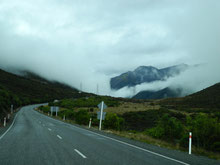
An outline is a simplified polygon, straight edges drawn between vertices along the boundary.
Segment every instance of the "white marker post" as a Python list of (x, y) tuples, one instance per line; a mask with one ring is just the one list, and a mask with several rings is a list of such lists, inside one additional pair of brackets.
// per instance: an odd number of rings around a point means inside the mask
[(56, 116), (57, 118), (57, 113), (58, 109), (56, 107)]
[(101, 128), (102, 120), (103, 110), (104, 102), (102, 100), (101, 105), (101, 111), (100, 118), (99, 129), (101, 132)]
[(192, 134), (193, 133), (189, 132), (189, 154), (191, 154), (191, 150), (192, 140)]
[(9, 113), (7, 117), (9, 121), (10, 118), (10, 114)]
[(50, 107), (51, 113), (51, 117), (53, 114), (52, 115), (53, 112), (53, 107)]
[(90, 118), (89, 124), (89, 128), (91, 128), (91, 123), (92, 119)]
[(63, 121), (65, 121), (65, 116), (64, 114)]
[(6, 127), (6, 117), (4, 117), (4, 127)]
[(13, 112), (13, 105), (11, 105), (11, 115)]

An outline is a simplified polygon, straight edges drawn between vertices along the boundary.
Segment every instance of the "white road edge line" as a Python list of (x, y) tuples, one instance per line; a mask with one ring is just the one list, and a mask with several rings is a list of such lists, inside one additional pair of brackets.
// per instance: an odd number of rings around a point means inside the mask
[(62, 121), (57, 120), (49, 117), (42, 114), (44, 116), (48, 118), (49, 119), (53, 120), (57, 122), (59, 122), (63, 124), (63, 123), (67, 125), (69, 125), (80, 130), (83, 130), (94, 134), (108, 139), (115, 141), (128, 146), (144, 151), (160, 157), (162, 157), (169, 160), (180, 163), (180, 164), (187, 165), (191, 165), (182, 161), (177, 160), (173, 158), (160, 154), (146, 149), (133, 145), (119, 140), (117, 140), (113, 138), (109, 137), (93, 132), (86, 129), (80, 128), (68, 123), (66, 123)]
[(167, 156), (165, 156), (161, 154), (145, 149), (131, 144), (115, 139), (110, 137), (108, 137), (104, 135), (99, 134), (85, 129), (77, 127), (73, 125), (73, 127), (77, 128), (78, 129), (85, 130), (89, 132), (105, 138), (110, 139), (110, 140), (115, 141), (122, 144), (138, 149), (152, 154), (158, 156), (162, 157), (169, 160), (177, 162), (184, 165), (190, 165), (190, 164), (174, 159)]
[(62, 137), (58, 135), (56, 136), (60, 139), (62, 139)]
[(7, 134), (14, 124), (15, 121), (17, 117), (18, 113), (17, 113), (11, 125), (8, 129), (9, 130), (5, 131), (5, 133), (0, 136), (0, 140)]
[(81, 152), (76, 149), (74, 149), (75, 151), (76, 152), (82, 157), (85, 159), (88, 158), (86, 156), (81, 153)]
[(50, 130), (52, 129), (48, 128), (49, 131), (52, 131)]

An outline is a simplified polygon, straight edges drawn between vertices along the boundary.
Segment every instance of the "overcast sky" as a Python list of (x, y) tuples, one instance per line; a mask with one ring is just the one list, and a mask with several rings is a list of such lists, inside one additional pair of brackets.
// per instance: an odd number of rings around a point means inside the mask
[(110, 91), (109, 86), (109, 82), (110, 78), (142, 65), (148, 66), (149, 65), (160, 68), (183, 63), (191, 65), (198, 64), (203, 64), (202, 67), (186, 72), (174, 79), (170, 79), (165, 82), (159, 82), (152, 84), (145, 84), (137, 87), (138, 90), (149, 89), (158, 89), (168, 86), (180, 86), (185, 88), (186, 90), (197, 91), (214, 84), (220, 81), (220, 64), (220, 0), (117, 0), (113, 1), (101, 0), (0, 0), (0, 67), (5, 68), (13, 68), (33, 71), (51, 80), (57, 80), (79, 88), (82, 81), (84, 91), (92, 92), (96, 92), (96, 87), (99, 83), (99, 90), (101, 94), (105, 94), (119, 96), (127, 96), (131, 94), (132, 89), (125, 88), (117, 92)]

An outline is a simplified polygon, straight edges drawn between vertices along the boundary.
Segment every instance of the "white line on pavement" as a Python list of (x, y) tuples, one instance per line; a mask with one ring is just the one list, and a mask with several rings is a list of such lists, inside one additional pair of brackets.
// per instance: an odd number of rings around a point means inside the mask
[(0, 140), (5, 136), (12, 127), (13, 126), (18, 114), (17, 113), (11, 125), (5, 133), (1, 136), (0, 135)]
[(62, 139), (62, 137), (58, 135), (56, 136), (60, 139)]
[(49, 131), (52, 131), (50, 130), (52, 129), (48, 128)]
[(81, 157), (83, 157), (84, 159), (87, 158), (86, 156), (81, 153), (81, 152), (76, 149), (74, 149), (76, 153), (77, 152)]
[(115, 141), (122, 144), (138, 149), (152, 154), (155, 155), (160, 156), (158, 157), (162, 157), (169, 160), (185, 165), (191, 165), (182, 161), (177, 160), (173, 158), (171, 158), (167, 156), (165, 156), (161, 154), (145, 149), (131, 144), (115, 139), (110, 137), (99, 134), (85, 129), (77, 127), (73, 125), (72, 126), (78, 129), (86, 131), (102, 137), (109, 139), (113, 141)]
[(180, 161), (176, 159), (160, 154), (146, 149), (130, 144), (116, 139), (106, 136), (90, 131), (82, 128), (80, 128), (71, 124), (70, 124), (54, 119), (47, 116), (44, 116), (45, 118), (55, 121), (59, 123), (65, 123), (67, 125), (71, 126), (80, 130), (83, 130), (94, 134), (105, 138), (109, 139), (113, 141), (115, 141), (128, 146), (144, 151), (150, 153), (154, 155), (156, 155), (160, 157), (162, 157), (169, 160), (185, 165), (191, 165), (182, 161)]

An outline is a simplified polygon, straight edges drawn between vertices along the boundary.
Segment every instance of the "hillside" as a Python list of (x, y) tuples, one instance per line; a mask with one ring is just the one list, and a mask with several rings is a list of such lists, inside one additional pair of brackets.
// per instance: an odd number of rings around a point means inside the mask
[(12, 74), (2, 70), (0, 70), (0, 118), (2, 117), (3, 113), (9, 112), (9, 108), (12, 103), (16, 107), (23, 105), (35, 103), (39, 103), (53, 101), (51, 100), (57, 99), (70, 98), (74, 97), (77, 98), (86, 95), (88, 95), (83, 93), (79, 94), (77, 90), (70, 87), (66, 85), (56, 82), (50, 82), (34, 74), (28, 72), (24, 77)]
[(171, 105), (181, 107), (199, 108), (215, 108), (219, 109), (220, 107), (220, 83), (218, 83), (214, 85), (203, 90), (188, 96), (181, 98), (174, 98), (166, 99), (161, 101), (161, 104), (166, 105)]
[(181, 89), (176, 90), (169, 88), (164, 88), (164, 89), (156, 91), (142, 91), (138, 93), (134, 96), (131, 98), (138, 99), (159, 99), (168, 98), (175, 97), (179, 97), (181, 93)]

